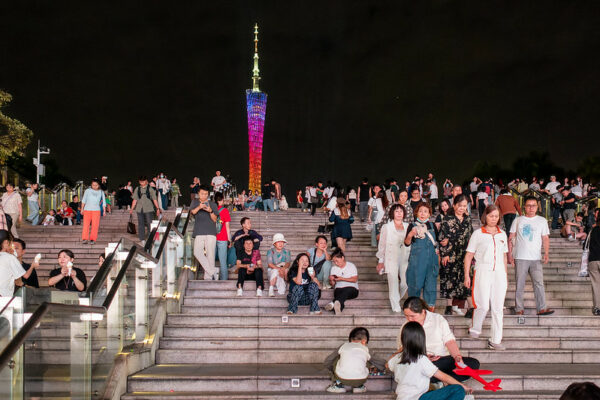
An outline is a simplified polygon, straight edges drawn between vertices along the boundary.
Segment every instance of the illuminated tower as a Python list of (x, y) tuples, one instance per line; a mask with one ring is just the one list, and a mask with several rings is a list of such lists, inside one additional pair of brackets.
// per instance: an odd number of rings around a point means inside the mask
[(262, 156), (263, 136), (267, 98), (267, 94), (259, 90), (259, 79), (260, 81), (258, 62), (259, 58), (258, 53), (258, 25), (256, 24), (254, 28), (254, 64), (252, 72), (253, 88), (246, 90), (248, 129), (249, 151), (249, 184), (248, 189), (253, 191), (253, 193), (262, 192), (261, 187), (261, 178)]

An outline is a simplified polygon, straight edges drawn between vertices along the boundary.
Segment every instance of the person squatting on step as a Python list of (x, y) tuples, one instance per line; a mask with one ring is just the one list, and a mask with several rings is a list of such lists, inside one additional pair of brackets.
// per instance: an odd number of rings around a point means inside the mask
[[(473, 369), (479, 369), (480, 364), (477, 359), (470, 357), (462, 357), (455, 337), (452, 332), (446, 319), (441, 315), (427, 310), (427, 305), (420, 297), (408, 297), (403, 304), (403, 311), (406, 318), (407, 322), (416, 322), (423, 326), (426, 335), (426, 355), (432, 363), (444, 373), (449, 375), (462, 383), (470, 378), (464, 375), (458, 375), (453, 372), (455, 368), (455, 363), (463, 363)], [(402, 349), (401, 333), (402, 328), (398, 335), (397, 340), (398, 350)], [(440, 381), (436, 378), (432, 378), (430, 382), (435, 383)]]
[(287, 277), (290, 284), (290, 289), (287, 297), (288, 303), (288, 309), (287, 314), (296, 314), (300, 305), (310, 305), (310, 315), (321, 315), (322, 313), (319, 307), (318, 302), (320, 295), (320, 284), (317, 278), (313, 267), (310, 266), (308, 255), (305, 253), (300, 253), (296, 258), (289, 269)]
[(399, 204), (395, 204), (391, 206), (389, 213), (389, 222), (382, 226), (376, 257), (378, 258), (377, 271), (381, 274), (387, 274), (388, 287), (390, 304), (393, 312), (401, 312), (401, 299), (407, 291), (408, 287), (406, 279), (406, 273), (410, 251), (410, 246), (405, 245), (404, 242), (409, 223), (403, 222), (405, 211), (405, 207)]
[[(398, 400), (463, 400), (466, 393), (472, 393), (473, 389), (461, 383), (453, 377), (443, 372), (431, 362), (427, 354), (429, 350), (426, 346), (426, 334), (424, 328), (417, 322), (412, 321), (405, 324), (402, 329), (399, 337), (400, 349), (387, 363), (388, 368), (394, 373), (394, 378), (397, 383), (396, 392)], [(430, 381), (433, 377), (449, 385), (442, 388), (428, 392)]]
[(329, 279), (331, 287), (334, 287), (334, 300), (326, 305), (326, 310), (330, 311), (333, 310), (337, 316), (344, 310), (346, 300), (357, 298), (359, 293), (358, 286), (358, 274), (356, 266), (352, 263), (346, 261), (343, 251), (338, 248), (331, 255), (332, 260), (335, 265), (331, 270)]
[(332, 382), (326, 390), (331, 393), (346, 393), (346, 386), (350, 386), (353, 393), (363, 393), (367, 391), (365, 384), (369, 375), (369, 368), (368, 363), (371, 358), (367, 345), (369, 340), (369, 333), (367, 329), (362, 327), (357, 327), (350, 332), (348, 342), (344, 344), (327, 357), (324, 363), (330, 373)]
[(267, 251), (268, 279), (269, 277), (269, 297), (275, 296), (274, 288), (277, 287), (278, 294), (285, 295), (286, 291), (286, 276), (291, 263), (291, 254), (289, 250), (285, 248), (286, 241), (284, 235), (280, 233), (273, 235), (273, 247)]
[(429, 204), (425, 202), (420, 202), (415, 205), (414, 211), (415, 213), (415, 221), (408, 226), (406, 237), (404, 242), (406, 246), (411, 246), (408, 265), (406, 274), (408, 287), (408, 295), (420, 297), (423, 292), (423, 297), (431, 312), (435, 307), (437, 288), (437, 277), (439, 273), (439, 258), (437, 246), (437, 230), (434, 223), (429, 221), (431, 214), (431, 208)]
[(263, 237), (254, 230), (252, 228), (252, 223), (250, 217), (243, 217), (240, 221), (242, 229), (235, 232), (231, 238), (232, 243), (228, 251), (228, 265), (232, 266), (236, 264), (236, 253), (243, 249), (243, 242), (246, 237), (250, 237), (254, 242), (253, 249), (258, 251), (263, 238)]
[(254, 243), (250, 237), (246, 237), (243, 241), (243, 249), (237, 252), (236, 270), (238, 274), (237, 285), (237, 296), (242, 296), (244, 281), (248, 279), (254, 279), (256, 283), (256, 296), (260, 297), (264, 288), (263, 272), (260, 251), (253, 249)]
[(209, 191), (208, 187), (201, 185), (198, 192), (198, 198), (194, 200), (190, 206), (191, 212), (195, 217), (193, 233), (194, 241), (193, 251), (194, 255), (204, 270), (204, 279), (209, 281), (213, 279), (217, 271), (215, 264), (216, 236), (216, 224), (218, 209), (216, 204), (209, 200)]
[[(503, 315), (503, 310), (507, 287), (507, 259), (508, 247), (506, 233), (499, 228), (498, 224), (500, 217), (498, 207), (494, 205), (488, 205), (482, 213), (482, 227), (474, 232), (467, 247), (467, 251), (464, 261), (465, 280), (464, 285), (472, 289), (472, 299), (475, 309), (473, 313), (472, 326), (469, 330), (471, 338), (477, 338), (481, 335), (483, 323), (489, 309), (492, 320), (490, 337), (488, 341), (488, 348), (495, 350), (502, 350), (506, 348), (502, 345)], [(471, 287), (470, 271), (473, 258), (475, 259), (475, 270)]]
[[(545, 218), (537, 215), (538, 204), (536, 197), (527, 197), (524, 202), (525, 216), (519, 216), (511, 226), (508, 244), (508, 263), (515, 266), (516, 283), (515, 300), (515, 314), (520, 315), (524, 314), (524, 292), (527, 275), (530, 275), (533, 285), (537, 311), (538, 315), (552, 315), (554, 311), (546, 307), (543, 273), (543, 264), (548, 264), (550, 242), (548, 224)], [(540, 254), (543, 246), (543, 258)]]
[(315, 245), (307, 250), (311, 264), (315, 270), (318, 280), (322, 283), (322, 287), (324, 290), (331, 289), (329, 282), (329, 278), (332, 265), (330, 254), (327, 251), (327, 238), (323, 235), (318, 235), (315, 239)]

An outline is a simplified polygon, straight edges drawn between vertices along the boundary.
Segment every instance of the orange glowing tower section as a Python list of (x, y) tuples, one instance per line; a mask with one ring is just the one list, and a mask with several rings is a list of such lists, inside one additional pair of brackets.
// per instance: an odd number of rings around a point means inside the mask
[(253, 88), (246, 90), (248, 129), (249, 151), (249, 183), (248, 188), (254, 193), (261, 192), (262, 153), (264, 126), (266, 112), (267, 94), (260, 91), (259, 86), (260, 77), (258, 63), (259, 59), (258, 52), (258, 25), (256, 24), (254, 28), (254, 62), (252, 78), (253, 82)]

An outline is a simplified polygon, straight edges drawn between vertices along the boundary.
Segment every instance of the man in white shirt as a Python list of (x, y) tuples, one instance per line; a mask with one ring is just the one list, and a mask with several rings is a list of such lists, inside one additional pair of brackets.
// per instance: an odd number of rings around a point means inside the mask
[(26, 272), (17, 258), (13, 253), (12, 244), (11, 239), (5, 238), (0, 244), (1, 251), (0, 252), (0, 297), (13, 297), (16, 281), (21, 287), (21, 278)]
[(159, 206), (160, 204), (160, 209), (164, 210), (168, 210), (168, 193), (170, 190), (171, 185), (170, 182), (162, 172), (157, 181), (156, 187), (160, 195), (160, 199)]
[[(528, 273), (530, 275), (533, 285), (537, 311), (537, 315), (549, 315), (555, 312), (546, 307), (542, 262), (547, 265), (549, 258), (549, 231), (546, 219), (537, 215), (537, 198), (528, 196), (525, 200), (525, 215), (518, 217), (511, 226), (509, 241), (508, 264), (514, 264), (516, 277), (515, 311), (516, 315), (524, 315), (524, 289)], [(541, 253), (542, 244), (544, 251), (543, 259)]]
[[(468, 376), (457, 375), (452, 371), (456, 368), (455, 363), (464, 363), (473, 369), (478, 369), (480, 364), (477, 359), (469, 357), (462, 357), (455, 338), (445, 318), (440, 314), (429, 312), (425, 303), (420, 297), (408, 297), (403, 304), (403, 312), (408, 322), (417, 322), (422, 325), (425, 331), (427, 356), (439, 370), (451, 376), (461, 382), (468, 380)], [(398, 349), (401, 349), (401, 334), (403, 325), (399, 331), (397, 339)], [(432, 378), (433, 383), (438, 382), (437, 378)]]
[(429, 195), (431, 205), (434, 210), (437, 208), (439, 195), (438, 194), (438, 188), (434, 180), (430, 180), (427, 182)]
[(551, 195), (555, 194), (557, 191), (558, 186), (560, 186), (560, 183), (556, 181), (556, 176), (552, 175), (550, 178), (550, 182), (548, 182), (543, 191)]
[(211, 185), (213, 189), (214, 192), (221, 192), (226, 181), (225, 177), (221, 176), (221, 171), (217, 170), (215, 174), (217, 174), (212, 178), (211, 183)]

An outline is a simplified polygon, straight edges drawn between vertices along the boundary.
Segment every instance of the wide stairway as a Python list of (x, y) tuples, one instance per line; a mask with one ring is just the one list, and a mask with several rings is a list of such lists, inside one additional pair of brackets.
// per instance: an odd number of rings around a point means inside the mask
[[(253, 282), (246, 282), (243, 298), (235, 297), (235, 274), (227, 281), (189, 281), (181, 314), (169, 314), (154, 365), (129, 377), (127, 393), (121, 399), (334, 399), (340, 397), (374, 399), (394, 399), (394, 383), (390, 375), (368, 377), (366, 394), (330, 394), (325, 391), (330, 379), (322, 364), (323, 359), (346, 340), (351, 328), (358, 326), (367, 327), (371, 334), (370, 349), (372, 355), (387, 359), (396, 349), (396, 338), (405, 318), (390, 311), (385, 278), (375, 272), (375, 249), (370, 246), (370, 235), (359, 221), (353, 224), (354, 239), (347, 246), (346, 258), (359, 268), (360, 298), (349, 301), (341, 317), (325, 311), (322, 316), (308, 316), (308, 307), (301, 307), (298, 315), (286, 316), (287, 301), (284, 296), (256, 298)], [(526, 316), (519, 318), (506, 311), (504, 319), (504, 342), (508, 350), (501, 352), (487, 350), (486, 343), (490, 321), (488, 316), (481, 339), (471, 339), (466, 332), (470, 321), (460, 316), (448, 316), (463, 356), (479, 358), (483, 367), (494, 371), (492, 378), (502, 378), (502, 391), (495, 393), (483, 391), (480, 384), (472, 380), (468, 381), (476, 390), (476, 399), (558, 399), (565, 388), (574, 381), (592, 381), (600, 385), (600, 319), (591, 315), (591, 289), (589, 279), (577, 277), (581, 254), (580, 246), (557, 237), (551, 237), (551, 262), (544, 269), (548, 306), (556, 310), (554, 316), (535, 316), (535, 305), (531, 283), (526, 286)], [(277, 213), (251, 212), (233, 212), (232, 233), (237, 229), (241, 217), (250, 215), (255, 229), (265, 237), (260, 251), (264, 261), (274, 233), (284, 233), (293, 257), (312, 246), (319, 225), (325, 218), (291, 210)], [(514, 275), (509, 270), (509, 286), (505, 307), (514, 306)], [(320, 302), (321, 308), (332, 299), (332, 290), (324, 290)], [(437, 312), (443, 312), (445, 303), (438, 300)]]

